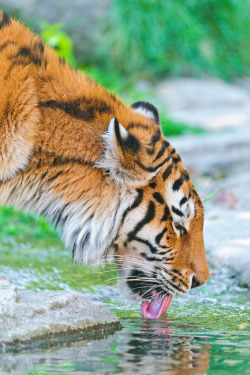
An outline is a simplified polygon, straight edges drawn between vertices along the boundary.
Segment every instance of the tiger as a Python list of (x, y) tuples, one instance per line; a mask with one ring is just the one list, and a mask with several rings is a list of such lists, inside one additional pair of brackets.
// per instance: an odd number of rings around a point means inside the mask
[(173, 297), (186, 293), (192, 288), (203, 285), (209, 279), (209, 267), (206, 259), (203, 236), (204, 212), (203, 204), (176, 150), (163, 135), (158, 111), (153, 104), (143, 101), (139, 101), (129, 106), (85, 74), (73, 68), (21, 22), (1, 11), (0, 16), (0, 204), (12, 206), (44, 216), (58, 231), (67, 248), (71, 249), (73, 261), (93, 265), (113, 262), (117, 265), (121, 293), (140, 303), (144, 317), (154, 319), (165, 313)]

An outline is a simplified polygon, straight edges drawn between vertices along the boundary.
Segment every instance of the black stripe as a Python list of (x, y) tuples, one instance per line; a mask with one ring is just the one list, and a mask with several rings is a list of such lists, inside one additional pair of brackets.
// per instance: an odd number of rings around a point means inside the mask
[(162, 144), (162, 146), (160, 150), (156, 156), (153, 162), (154, 162), (163, 155), (165, 151), (169, 144), (167, 141), (164, 141)]
[(138, 194), (135, 200), (131, 206), (125, 210), (125, 211), (122, 218), (121, 223), (122, 225), (126, 216), (130, 211), (134, 209), (141, 204), (143, 197), (143, 190), (141, 189), (137, 189), (137, 192)]
[(73, 241), (72, 252), (72, 258), (74, 259), (76, 248), (76, 247), (78, 236), (81, 230), (81, 228), (78, 228), (78, 229), (74, 231), (72, 237)]
[(146, 171), (150, 172), (154, 172), (159, 168), (165, 164), (165, 163), (169, 161), (170, 157), (169, 155), (168, 157), (159, 164), (157, 166), (153, 167), (147, 167), (142, 164), (139, 161), (138, 163), (141, 168)]
[(132, 128), (135, 128), (148, 130), (149, 128), (149, 126), (148, 125), (144, 125), (139, 123), (131, 123), (125, 128), (128, 130)]
[(144, 244), (147, 245), (152, 253), (155, 254), (157, 253), (158, 249), (151, 244), (148, 240), (144, 240), (144, 239), (138, 237), (134, 237), (133, 240)]
[[(82, 248), (82, 250), (88, 241), (89, 243), (90, 233), (88, 230), (81, 239), (80, 242), (80, 248)], [(89, 222), (91, 220), (90, 218)]]
[(155, 242), (159, 245), (161, 240), (163, 236), (167, 231), (167, 230), (166, 226), (162, 231), (162, 232), (159, 233), (155, 238)]
[(2, 12), (2, 17), (0, 23), (0, 29), (9, 24), (10, 24), (11, 20), (8, 15), (4, 12)]
[(76, 249), (76, 240), (73, 244), (72, 249), (72, 259), (74, 260)]
[(184, 292), (186, 292), (178, 286), (172, 283), (168, 280), (167, 279), (167, 284), (168, 284), (173, 288), (183, 293)]
[(119, 145), (122, 147), (122, 140), (120, 132), (119, 123), (116, 117), (114, 119), (114, 125), (115, 135)]
[(154, 194), (153, 192), (153, 196), (160, 204), (164, 204), (164, 200), (162, 196), (159, 192), (155, 192)]
[(56, 228), (61, 220), (61, 218), (64, 212), (65, 207), (62, 208), (57, 210), (56, 211), (52, 220), (52, 223)]
[[(164, 251), (165, 255), (172, 252), (174, 250), (171, 248), (165, 247), (169, 250), (166, 250)], [(166, 238), (169, 239), (169, 237)], [(161, 246), (161, 247), (165, 248), (162, 246)], [(171, 253), (170, 255), (172, 255)]]
[(146, 151), (148, 155), (153, 155), (155, 151), (155, 147), (154, 146), (150, 148), (146, 148)]
[(157, 132), (155, 135), (153, 135), (149, 144), (150, 148), (147, 148), (146, 151), (148, 155), (153, 155), (155, 151), (155, 147), (157, 142), (159, 141), (161, 137), (161, 132), (159, 128)]
[(176, 163), (180, 162), (181, 160), (180, 156), (178, 154), (176, 157), (172, 157), (173, 161)]
[(35, 48), (36, 49), (42, 54), (43, 54), (44, 50), (44, 44), (41, 40), (40, 42), (36, 43)]
[(157, 132), (154, 136), (152, 136), (150, 143), (151, 146), (153, 146), (160, 140), (161, 134), (161, 132), (159, 128)]
[(63, 220), (62, 218), (60, 222), (60, 226), (61, 234), (64, 230), (64, 227), (69, 216), (67, 215), (66, 214), (63, 218)]
[[(163, 262), (166, 264), (171, 264), (171, 261), (175, 258), (173, 257), (169, 258), (166, 258), (166, 261)], [(171, 254), (170, 254), (171, 256), (173, 255)]]
[(128, 234), (128, 241), (132, 241), (136, 235), (142, 228), (145, 225), (151, 221), (155, 216), (155, 206), (154, 202), (150, 201), (149, 203), (147, 212), (144, 218), (136, 225), (135, 229)]
[(164, 259), (160, 258), (161, 259), (154, 257), (150, 257), (145, 253), (140, 253), (140, 255), (144, 258), (149, 261), (161, 261)]
[(63, 173), (63, 171), (60, 171), (58, 172), (53, 176), (46, 180), (46, 183), (51, 182), (53, 181)]
[[(166, 251), (162, 251), (157, 253), (160, 255), (164, 255), (165, 256), (167, 252)], [(162, 247), (162, 246), (161, 245), (161, 247)]]
[(39, 213), (40, 216), (43, 215), (46, 217), (47, 217), (49, 210), (49, 209), (51, 205), (50, 202), (47, 206), (42, 209)]
[(187, 181), (191, 178), (190, 177), (187, 171), (185, 170), (181, 172), (183, 173), (182, 174), (186, 181)]
[(153, 182), (149, 184), (149, 187), (154, 188), (156, 187), (156, 183), (154, 182)]
[(165, 221), (170, 217), (170, 211), (168, 206), (166, 203), (164, 210), (164, 214), (161, 220), (162, 221), (160, 222)]
[[(102, 101), (90, 101), (83, 98), (80, 100), (69, 102), (61, 102), (53, 100), (50, 100), (46, 102), (39, 102), (40, 106), (47, 108), (55, 109), (59, 109), (64, 111), (68, 114), (76, 118), (86, 121), (90, 121), (94, 120), (96, 111), (101, 114), (106, 113), (110, 113), (111, 109), (109, 105)], [(80, 104), (87, 106), (84, 110), (80, 108)]]
[(27, 59), (27, 63), (33, 63), (33, 64), (41, 66), (41, 59), (38, 55), (33, 53), (30, 48), (24, 47), (23, 47), (19, 49), (18, 53), (14, 56), (9, 57), (12, 58), (10, 59), (17, 58), (15, 59), (22, 58)]
[(117, 103), (117, 101), (120, 105), (120, 103), (118, 99), (114, 93), (109, 93), (109, 97), (111, 98), (113, 102)]
[[(183, 281), (183, 276), (180, 272), (176, 270), (173, 270), (168, 273), (174, 277), (172, 277), (173, 280), (177, 280), (176, 279), (182, 284), (186, 287), (188, 287), (188, 284)], [(182, 277), (178, 278), (180, 279), (177, 278), (177, 276), (173, 276), (173, 275), (173, 271), (176, 275), (177, 274)]]
[(179, 179), (174, 182), (173, 187), (173, 191), (178, 191), (182, 185), (184, 181), (183, 177), (181, 176)]
[[(51, 152), (46, 152), (39, 148), (39, 154), (43, 153), (42, 154), (46, 155), (47, 158), (51, 158), (53, 159), (51, 163), (51, 164), (55, 166), (68, 164), (69, 163), (76, 163), (82, 165), (82, 164), (87, 165), (93, 166), (94, 164), (94, 163), (86, 161), (82, 159), (74, 158), (64, 158), (61, 156), (57, 156), (55, 153)], [(40, 166), (39, 162), (36, 167), (39, 168)], [(40, 162), (41, 160), (38, 161)]]
[[(42, 61), (40, 55), (35, 52), (34, 54), (33, 51), (29, 48), (25, 47), (21, 47), (16, 55), (12, 55), (7, 58), (10, 60), (12, 60), (12, 64), (10, 66), (6, 75), (5, 74), (5, 79), (7, 79), (9, 75), (13, 68), (17, 65), (26, 66), (30, 64), (35, 64), (33, 65), (41, 66), (42, 65)], [(46, 64), (45, 60), (43, 64)], [(37, 46), (33, 47), (36, 48), (36, 47)]]
[(62, 216), (65, 210), (69, 205), (69, 203), (67, 203), (62, 209), (58, 209), (56, 214), (53, 219), (52, 223), (57, 227), (60, 222), (61, 228), (61, 233), (63, 230), (63, 228), (66, 221), (68, 217), (68, 215), (66, 215), (63, 219), (62, 221), (61, 218), (62, 220)]
[(132, 150), (134, 152), (138, 152), (140, 148), (140, 143), (138, 139), (134, 136), (131, 134), (129, 134), (127, 138), (124, 140), (123, 141), (123, 147), (125, 150), (128, 149)]
[(165, 181), (170, 175), (172, 171), (173, 166), (172, 164), (168, 166), (164, 172), (162, 176), (163, 177), (163, 181)]
[(40, 179), (42, 182), (44, 180), (48, 173), (48, 171), (47, 171), (43, 173)]
[(177, 215), (181, 217), (185, 216), (184, 215), (183, 212), (173, 206), (172, 207), (172, 211)]
[(55, 166), (64, 165), (70, 163), (85, 164), (89, 164), (89, 163), (84, 161), (84, 160), (81, 159), (67, 158), (64, 159), (64, 158), (60, 156), (56, 156), (53, 161), (52, 165)]
[(172, 269), (171, 272), (173, 272), (179, 275), (180, 276), (182, 276), (182, 273), (179, 271), (175, 269)]
[(185, 227), (178, 223), (174, 223), (174, 224), (176, 228), (176, 229), (180, 231), (180, 236), (183, 236), (187, 234), (187, 231)]
[(179, 205), (180, 204), (181, 207), (187, 200), (188, 202), (188, 199), (185, 195), (180, 201)]

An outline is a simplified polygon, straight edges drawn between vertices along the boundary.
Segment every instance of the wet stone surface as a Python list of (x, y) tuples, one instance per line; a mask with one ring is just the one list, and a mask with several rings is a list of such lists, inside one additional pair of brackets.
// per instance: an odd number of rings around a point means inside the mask
[(192, 125), (201, 127), (205, 129), (218, 131), (223, 129), (234, 128), (243, 125), (249, 125), (250, 109), (250, 102), (249, 93), (246, 86), (239, 83), (236, 85), (227, 83), (215, 78), (200, 79), (194, 78), (181, 78), (177, 79), (167, 79), (163, 81), (157, 86), (156, 91), (164, 106), (168, 111), (171, 118)]
[(0, 280), (0, 349), (10, 345), (31, 343), (35, 340), (40, 340), (48, 338), (66, 337), (73, 334), (75, 335), (86, 332), (89, 338), (91, 332), (94, 336), (102, 332), (110, 333), (121, 327), (117, 318), (103, 303), (86, 299), (82, 294), (76, 292), (56, 291), (17, 291), (16, 287), (9, 278), (1, 277)]

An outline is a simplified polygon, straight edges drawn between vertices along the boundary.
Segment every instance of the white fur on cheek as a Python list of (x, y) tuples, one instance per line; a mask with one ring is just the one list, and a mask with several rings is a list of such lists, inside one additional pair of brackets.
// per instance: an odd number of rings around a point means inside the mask
[[(185, 195), (181, 187), (177, 190), (173, 190), (173, 187), (174, 181), (170, 181), (167, 186), (166, 188), (165, 197), (173, 218), (173, 222), (180, 224), (186, 228), (186, 230), (188, 230), (190, 225), (190, 221), (194, 214), (194, 202), (190, 199), (186, 201), (183, 205), (180, 206), (180, 202), (183, 197), (185, 197)], [(183, 216), (180, 216), (174, 212), (173, 211), (172, 207), (176, 208), (183, 213)], [(181, 234), (180, 233), (177, 229), (176, 231), (174, 224), (173, 228), (177, 235)]]

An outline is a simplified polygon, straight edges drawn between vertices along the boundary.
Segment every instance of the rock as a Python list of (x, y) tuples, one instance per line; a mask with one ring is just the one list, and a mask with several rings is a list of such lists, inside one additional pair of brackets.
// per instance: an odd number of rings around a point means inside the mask
[(229, 84), (217, 79), (206, 79), (183, 78), (179, 79), (168, 79), (160, 83), (157, 87), (157, 94), (172, 119), (192, 125), (201, 127), (207, 129), (220, 129), (248, 124), (250, 117), (250, 99), (248, 90), (244, 87)]
[(204, 235), (205, 241), (205, 245), (209, 264), (217, 268), (224, 266), (230, 269), (237, 274), (241, 283), (250, 286), (250, 210), (245, 211), (241, 210), (233, 210), (222, 208), (217, 206), (211, 205), (205, 217)]
[(2, 307), (3, 305), (16, 302), (17, 298), (17, 290), (15, 285), (13, 284), (11, 279), (7, 277), (0, 276), (0, 299)]
[[(121, 327), (117, 318), (103, 303), (94, 301), (87, 300), (82, 294), (76, 292), (54, 291), (32, 291), (28, 290), (16, 292), (16, 288), (12, 283), (10, 279), (1, 277), (0, 282), (0, 296), (4, 296), (0, 301), (0, 347), (18, 344), (28, 344), (35, 340), (50, 338), (56, 339), (57, 337), (80, 334), (94, 334), (99, 331), (106, 332), (113, 331)], [(10, 297), (6, 298), (9, 292)]]

